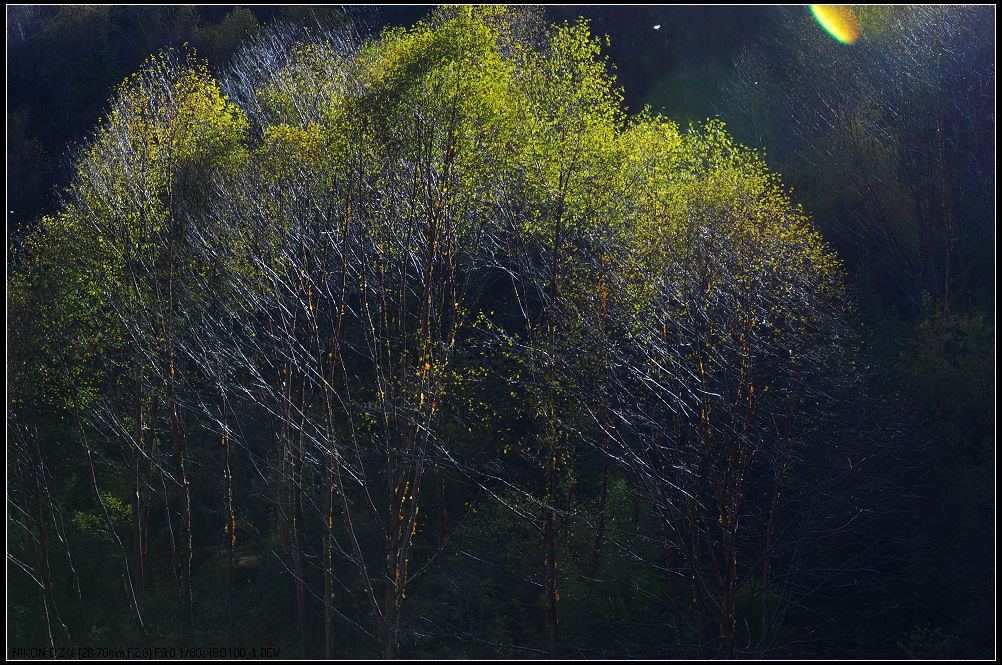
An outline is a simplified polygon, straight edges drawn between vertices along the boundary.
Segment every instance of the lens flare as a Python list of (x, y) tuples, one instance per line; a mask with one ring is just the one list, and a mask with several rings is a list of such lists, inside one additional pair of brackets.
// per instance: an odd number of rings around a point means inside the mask
[(821, 5), (813, 4), (808, 7), (822, 28), (838, 41), (843, 44), (852, 44), (858, 39), (860, 34), (859, 23), (850, 5)]

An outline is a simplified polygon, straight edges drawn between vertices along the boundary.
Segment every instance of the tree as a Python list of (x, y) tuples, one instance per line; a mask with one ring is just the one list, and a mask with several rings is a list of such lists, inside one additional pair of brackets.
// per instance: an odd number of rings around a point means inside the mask
[[(364, 41), (348, 24), (331, 31), (278, 27), (256, 34), (234, 57), (219, 83), (193, 55), (160, 54), (121, 86), (105, 119), (79, 154), (62, 210), (32, 235), (13, 281), (20, 377), (42, 370), (18, 397), (21, 412), (47, 400), (73, 416), (104, 528), (90, 505), (80, 523), (120, 544), (129, 603), (141, 630), (192, 633), (199, 622), (223, 622), (233, 644), (270, 625), (304, 657), (416, 653), (425, 634), (463, 637), (447, 607), (423, 611), (456, 560), (493, 561), (525, 571), (512, 589), (484, 580), (496, 597), (469, 601), (475, 607), (516, 606), (538, 609), (518, 627), (534, 652), (557, 656), (593, 648), (593, 637), (572, 634), (611, 583), (599, 571), (622, 570), (616, 597), (652, 580), (651, 559), (669, 579), (670, 599), (630, 607), (664, 608), (678, 654), (736, 655), (740, 626), (757, 617), (755, 653), (770, 653), (790, 607), (800, 601), (810, 528), (788, 535), (806, 513), (781, 498), (805, 493), (827, 457), (822, 453), (850, 364), (840, 263), (757, 154), (736, 144), (718, 122), (686, 131), (648, 112), (627, 120), (618, 88), (586, 23), (547, 26), (533, 9), (455, 7), (438, 9), (417, 25)], [(47, 440), (19, 429), (17, 501), (27, 515), (25, 533), (42, 545), (24, 569), (40, 589), (43, 613), (62, 605), (43, 583), (54, 576), (43, 538), (61, 528), (46, 476)], [(188, 625), (166, 624), (163, 594), (169, 597)], [(497, 553), (500, 523), (521, 535)], [(269, 591), (263, 619), (251, 602), (258, 587)], [(657, 654), (667, 639), (638, 629)], [(29, 311), (48, 297), (57, 303), (37, 319)], [(75, 239), (76, 258), (58, 243), (68, 233)], [(64, 638), (52, 613), (50, 642)], [(491, 624), (476, 634), (503, 635), (507, 630)], [(121, 539), (122, 513), (133, 534)], [(260, 579), (241, 585), (250, 568)], [(449, 512), (463, 506), (467, 523)]]

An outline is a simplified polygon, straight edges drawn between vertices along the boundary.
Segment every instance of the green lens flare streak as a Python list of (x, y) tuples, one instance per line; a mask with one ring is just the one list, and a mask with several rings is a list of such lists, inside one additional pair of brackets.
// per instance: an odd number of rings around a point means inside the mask
[(853, 44), (859, 37), (859, 23), (850, 6), (846, 5), (823, 5), (813, 4), (808, 6), (812, 14), (821, 27), (836, 40), (843, 44)]

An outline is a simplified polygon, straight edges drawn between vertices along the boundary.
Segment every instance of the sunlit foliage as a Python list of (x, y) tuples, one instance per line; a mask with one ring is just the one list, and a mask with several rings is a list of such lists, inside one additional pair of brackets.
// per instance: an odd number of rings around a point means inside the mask
[[(833, 443), (825, 430), (852, 367), (841, 263), (759, 154), (735, 142), (720, 121), (684, 128), (647, 111), (628, 119), (616, 83), (586, 22), (548, 26), (530, 9), (447, 7), (409, 29), (387, 30), (377, 38), (278, 29), (248, 43), (218, 83), (194, 55), (158, 54), (118, 88), (108, 113), (79, 155), (63, 209), (31, 235), (11, 283), (19, 361), (13, 404), (23, 421), (41, 404), (74, 420), (79, 449), (61, 454), (84, 465), (88, 506), (71, 505), (80, 534), (98, 534), (122, 581), (118, 618), (138, 633), (183, 634), (206, 617), (205, 594), (215, 594), (231, 643), (256, 637), (240, 626), (251, 614), (247, 568), (269, 580), (292, 627), (283, 635), (303, 656), (398, 655), (417, 648), (426, 621), (445, 631), (452, 619), (414, 608), (437, 565), (472, 548), (465, 523), (448, 512), (500, 511), (535, 537), (530, 567), (544, 650), (557, 657), (579, 638), (564, 629), (596, 575), (616, 517), (635, 496), (634, 522), (647, 530), (638, 547), (669, 558), (659, 569), (676, 589), (672, 623), (678, 653), (735, 655), (742, 620), (759, 611), (762, 625), (744, 636), (759, 654), (770, 653), (783, 628), (783, 613), (812, 583), (800, 578), (803, 548), (783, 538), (803, 514), (780, 499), (816, 451)], [(56, 614), (49, 552), (36, 550), (33, 579), (40, 582), (50, 641), (62, 643), (89, 623)], [(54, 440), (25, 433), (21, 502), (54, 500), (33, 470)], [(59, 530), (56, 519), (39, 515), (26, 532)], [(595, 496), (594, 527), (575, 521)]]

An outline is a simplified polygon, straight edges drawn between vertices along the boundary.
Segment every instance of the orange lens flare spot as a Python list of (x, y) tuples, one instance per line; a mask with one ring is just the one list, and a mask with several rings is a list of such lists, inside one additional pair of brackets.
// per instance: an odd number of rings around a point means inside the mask
[(860, 24), (850, 5), (821, 5), (811, 4), (809, 8), (813, 16), (826, 32), (842, 44), (851, 44), (858, 40), (860, 33)]

